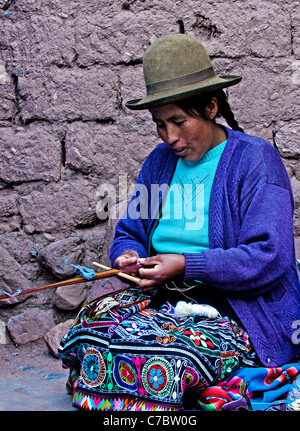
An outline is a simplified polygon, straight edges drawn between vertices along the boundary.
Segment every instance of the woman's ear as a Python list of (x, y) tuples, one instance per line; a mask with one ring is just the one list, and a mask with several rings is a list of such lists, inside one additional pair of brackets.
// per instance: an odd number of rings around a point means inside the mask
[(211, 101), (208, 104), (205, 109), (206, 117), (213, 122), (218, 112), (218, 102), (216, 97), (212, 97)]

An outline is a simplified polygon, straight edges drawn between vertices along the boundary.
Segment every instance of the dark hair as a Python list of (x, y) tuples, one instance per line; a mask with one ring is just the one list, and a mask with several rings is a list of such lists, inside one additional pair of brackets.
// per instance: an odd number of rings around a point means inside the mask
[(205, 93), (202, 95), (179, 102), (177, 104), (183, 111), (193, 116), (198, 115), (202, 118), (206, 119), (205, 109), (210, 102), (213, 97), (216, 97), (218, 102), (218, 108), (217, 117), (222, 116), (226, 121), (229, 126), (234, 130), (244, 132), (242, 128), (241, 129), (236, 120), (228, 102), (226, 94), (223, 90), (218, 90), (214, 92)]

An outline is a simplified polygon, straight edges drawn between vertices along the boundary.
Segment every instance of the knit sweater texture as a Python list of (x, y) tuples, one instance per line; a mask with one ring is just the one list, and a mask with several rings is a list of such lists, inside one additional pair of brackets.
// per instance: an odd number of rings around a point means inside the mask
[[(279, 366), (292, 360), (300, 354), (300, 344), (295, 338), (296, 325), (300, 326), (300, 293), (295, 254), (293, 231), (293, 219), (294, 203), (289, 178), (279, 154), (275, 148), (262, 139), (225, 128), (228, 137), (228, 141), (219, 162), (211, 191), (209, 215), (209, 239), (210, 249), (197, 253), (184, 253), (186, 262), (184, 280), (200, 280), (207, 285), (219, 289), (222, 294), (226, 293), (228, 300), (247, 331), (262, 364), (269, 367)], [(161, 186), (160, 190), (170, 183), (178, 158), (166, 143), (161, 143), (153, 150), (144, 163), (137, 179), (136, 187), (126, 212), (118, 222), (110, 251), (111, 263), (125, 250), (135, 250), (142, 258), (151, 255), (151, 238), (160, 214), (163, 197), (163, 193), (156, 193), (155, 185)]]
[(166, 253), (180, 253), (184, 252), (197, 253), (209, 248), (209, 236), (208, 232), (209, 220), (209, 205), (211, 189), (215, 173), (221, 156), (227, 142), (227, 140), (208, 151), (199, 161), (186, 161), (179, 159), (176, 166), (170, 186), (170, 189), (163, 204), (161, 216), (152, 237), (152, 245), (155, 252), (159, 254)]

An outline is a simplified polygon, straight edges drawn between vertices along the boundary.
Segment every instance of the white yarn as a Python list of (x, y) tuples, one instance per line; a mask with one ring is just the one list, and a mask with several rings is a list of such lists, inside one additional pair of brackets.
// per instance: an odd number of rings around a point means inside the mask
[(209, 305), (196, 304), (188, 303), (184, 301), (179, 301), (176, 306), (175, 309), (175, 313), (178, 318), (186, 318), (193, 315), (197, 315), (210, 318), (214, 318), (221, 317), (221, 316), (217, 310), (213, 307)]

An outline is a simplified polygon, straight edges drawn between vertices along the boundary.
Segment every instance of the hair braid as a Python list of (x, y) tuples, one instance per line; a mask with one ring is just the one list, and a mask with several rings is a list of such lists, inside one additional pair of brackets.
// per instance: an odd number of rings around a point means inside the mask
[(234, 130), (244, 132), (242, 128), (238, 125), (238, 123), (235, 118), (233, 113), (228, 102), (227, 97), (224, 91), (222, 90), (221, 90), (216, 93), (216, 98), (217, 96), (219, 110), (218, 112), (226, 121), (229, 126)]

